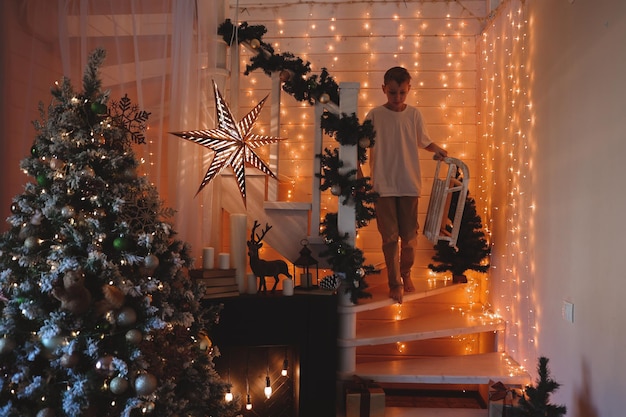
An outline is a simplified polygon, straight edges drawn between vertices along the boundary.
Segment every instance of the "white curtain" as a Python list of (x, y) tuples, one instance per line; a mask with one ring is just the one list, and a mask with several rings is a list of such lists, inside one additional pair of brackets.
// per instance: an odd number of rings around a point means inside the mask
[[(217, 233), (213, 224), (221, 218), (212, 208), (213, 185), (209, 185), (196, 195), (212, 154), (206, 148), (171, 135), (170, 131), (193, 130), (214, 127), (214, 103), (211, 78), (223, 87), (226, 81), (225, 50), (217, 35), (217, 26), (224, 20), (225, 0), (56, 0), (11, 0), (2, 4), (3, 21), (16, 26), (11, 34), (32, 53), (23, 55), (34, 73), (37, 69), (42, 72), (26, 78), (25, 83), (37, 83), (37, 88), (29, 87), (33, 94), (24, 104), (36, 111), (36, 101), (50, 102), (50, 95), (41, 88), (47, 75), (50, 87), (55, 80), (49, 74), (65, 75), (71, 79), (76, 90), (81, 90), (82, 73), (89, 53), (98, 46), (107, 50), (107, 56), (102, 70), (103, 88), (111, 91), (110, 99), (117, 100), (126, 94), (140, 108), (151, 113), (146, 144), (135, 146), (136, 155), (143, 161), (144, 172), (157, 188), (166, 206), (178, 211), (172, 221), (179, 237), (192, 245), (194, 255), (199, 258), (202, 246), (218, 246)], [(18, 170), (18, 162), (33, 143), (33, 129), (24, 129), (18, 139), (23, 144), (15, 149), (2, 146), (14, 154), (2, 156), (3, 161), (11, 160), (13, 165), (7, 169)], [(16, 188), (3, 188), (0, 197), (7, 208)], [(2, 75), (4, 85), (20, 75), (8, 73)], [(13, 58), (20, 51), (4, 52), (3, 58)], [(1, 140), (6, 141), (6, 132)]]

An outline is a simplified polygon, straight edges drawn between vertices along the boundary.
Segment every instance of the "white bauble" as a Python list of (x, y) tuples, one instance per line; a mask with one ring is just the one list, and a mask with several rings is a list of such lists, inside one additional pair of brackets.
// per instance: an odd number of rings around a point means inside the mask
[(332, 195), (337, 196), (341, 195), (342, 191), (341, 186), (337, 184), (335, 184), (331, 186), (330, 189)]
[(0, 339), (0, 355), (11, 352), (15, 349), (16, 345), (15, 341), (13, 338), (7, 337), (3, 337), (1, 338)]
[(53, 351), (67, 343), (67, 341), (65, 337), (61, 336), (52, 336), (54, 337), (42, 338), (41, 341), (43, 346), (47, 349), (51, 351)]
[(61, 208), (61, 216), (67, 219), (75, 217), (76, 213), (74, 207), (67, 205)]
[(51, 408), (46, 408), (39, 410), (36, 415), (36, 417), (54, 417), (56, 416), (55, 411)]
[(157, 256), (150, 254), (144, 258), (144, 263), (145, 267), (151, 270), (152, 270), (156, 269), (159, 265), (159, 259)]
[(104, 376), (108, 376), (109, 377), (114, 375), (117, 371), (115, 367), (113, 362), (114, 358), (110, 355), (105, 355), (107, 356), (102, 357), (97, 361), (95, 365), (96, 371), (100, 374)]
[(127, 379), (120, 377), (116, 377), (111, 380), (111, 381), (109, 385), (110, 391), (115, 394), (118, 395), (123, 393), (127, 390), (129, 386), (129, 382)]
[(157, 380), (155, 376), (148, 373), (140, 374), (136, 379), (134, 384), (136, 393), (141, 396), (149, 395), (154, 392), (157, 386)]
[(117, 323), (122, 326), (131, 326), (135, 324), (137, 319), (137, 314), (133, 308), (129, 307), (125, 307), (117, 314)]
[(134, 345), (138, 345), (143, 339), (143, 335), (140, 330), (134, 329), (130, 329), (125, 335), (126, 340), (130, 343)]

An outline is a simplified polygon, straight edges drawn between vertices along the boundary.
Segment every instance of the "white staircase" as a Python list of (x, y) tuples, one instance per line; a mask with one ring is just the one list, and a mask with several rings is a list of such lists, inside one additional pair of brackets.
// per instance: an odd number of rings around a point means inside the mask
[[(356, 305), (349, 302), (349, 296), (340, 292), (338, 349), (339, 353), (338, 385), (357, 376), (390, 387), (402, 386), (417, 390), (427, 387), (475, 387), (486, 397), (489, 381), (501, 381), (506, 384), (524, 385), (530, 382), (528, 373), (504, 352), (501, 334), (505, 331), (505, 323), (499, 318), (483, 312), (480, 305), (459, 303), (467, 284), (454, 284), (449, 280), (413, 276), (416, 291), (404, 294), (404, 303), (399, 305), (389, 298), (385, 272), (380, 274), (367, 277), (372, 298), (362, 300)], [(301, 239), (308, 238), (314, 254), (325, 248), (318, 236), (320, 211), (319, 179), (314, 179), (311, 203), (289, 203), (273, 201), (272, 184), (268, 184), (264, 175), (255, 175), (252, 170), (247, 177), (249, 199), (247, 207), (242, 207), (239, 193), (221, 193), (220, 207), (231, 213), (246, 212), (250, 226), (255, 221), (271, 223), (274, 227), (266, 239), (269, 245), (288, 260), (297, 259)], [(357, 111), (359, 84), (343, 82), (340, 86), (341, 106), (332, 103), (316, 105), (316, 123), (314, 149), (321, 153), (322, 141), (319, 119), (324, 108), (336, 114), (350, 114)], [(356, 235), (354, 209), (348, 205), (339, 204), (339, 229), (350, 236), (353, 242)], [(280, 81), (273, 75), (271, 106), (274, 117), (273, 134), (279, 137)], [(470, 416), (475, 417), (488, 415), (484, 410), (420, 411), (420, 416)], [(357, 166), (355, 146), (339, 146), (339, 153), (346, 170)], [(400, 417), (416, 415), (415, 409), (388, 408), (385, 417)], [(449, 171), (441, 196), (444, 203), (459, 184), (452, 184)], [(465, 337), (472, 337), (471, 348), (459, 348), (459, 342)], [(438, 232), (441, 221), (441, 215), (435, 221), (433, 231)], [(234, 188), (234, 177), (223, 176), (223, 181), (233, 181), (228, 187)], [(466, 193), (468, 186), (465, 182), (462, 194)], [(458, 212), (454, 222), (461, 221)], [(314, 172), (320, 172), (317, 164)]]
[[(469, 284), (454, 284), (449, 280), (414, 277), (415, 292), (405, 293), (403, 304), (397, 304), (389, 298), (384, 270), (380, 276), (372, 276), (370, 287), (373, 297), (362, 301), (357, 305), (343, 304), (338, 308), (343, 327), (338, 342), (341, 360), (355, 360), (351, 363), (342, 363), (338, 379), (347, 381), (355, 375), (365, 380), (373, 380), (384, 388), (400, 388), (411, 391), (430, 390), (474, 390), (486, 400), (489, 381), (501, 381), (507, 384), (524, 386), (530, 382), (528, 373), (503, 351), (500, 334), (505, 331), (505, 324), (502, 319), (482, 311), (481, 306), (463, 304), (463, 297)], [(487, 409), (416, 409), (404, 407), (387, 407), (385, 417), (422, 416), (487, 416)], [(473, 340), (464, 343), (463, 339)], [(472, 345), (469, 349), (463, 344)]]

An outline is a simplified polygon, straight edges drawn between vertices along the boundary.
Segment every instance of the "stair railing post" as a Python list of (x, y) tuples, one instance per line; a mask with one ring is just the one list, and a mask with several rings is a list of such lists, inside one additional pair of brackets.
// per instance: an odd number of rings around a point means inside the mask
[[(349, 243), (354, 247), (356, 235), (356, 213), (354, 208), (354, 204), (351, 200), (348, 204), (338, 204), (338, 228), (340, 235), (347, 234)], [(339, 84), (340, 99), (339, 110), (341, 115), (345, 114), (349, 116), (357, 112), (358, 100), (358, 96), (360, 84), (357, 82), (343, 82)], [(339, 145), (339, 158), (343, 163), (343, 167), (339, 168), (339, 173), (343, 175), (349, 171), (358, 169), (358, 162), (357, 145)]]
[[(352, 304), (344, 288), (340, 288), (339, 326), (339, 338), (353, 340), (356, 336), (356, 314), (345, 306)], [(346, 205), (339, 202), (338, 207), (338, 228), (340, 235), (347, 234), (349, 244), (355, 246), (356, 234), (356, 214), (353, 201)], [(339, 84), (340, 100), (339, 107), (340, 117), (345, 114), (349, 116), (357, 112), (360, 83), (354, 82), (345, 82)], [(356, 346), (341, 346), (339, 350), (339, 374), (344, 377), (354, 373), (356, 364)], [(343, 164), (339, 171), (342, 175), (358, 168), (357, 145), (341, 145), (339, 147), (339, 157)]]
[[(350, 116), (358, 110), (358, 94), (361, 85), (357, 82), (343, 82), (339, 85), (340, 101), (339, 106), (332, 102), (324, 104), (316, 103), (315, 108), (315, 125), (314, 148), (317, 154), (322, 152), (323, 134), (320, 122), (324, 109), (340, 117), (344, 114)], [(339, 287), (338, 331), (340, 339), (354, 339), (356, 335), (356, 313), (349, 308), (351, 303), (349, 294), (345, 292), (345, 288)], [(348, 234), (348, 243), (354, 246), (356, 238), (356, 215), (354, 204), (346, 204), (338, 203), (338, 227), (340, 234)], [(314, 175), (313, 181), (311, 223), (311, 233), (314, 237), (319, 235), (321, 197), (320, 192), (320, 179)], [(356, 347), (341, 346), (339, 350), (339, 367), (338, 372), (341, 378), (354, 372), (356, 363)], [(339, 145), (339, 158), (344, 162), (339, 174), (344, 174), (352, 170), (356, 170), (358, 166), (358, 155), (356, 145)], [(320, 161), (317, 157), (314, 164), (315, 174), (321, 172)]]
[[(270, 135), (276, 137), (281, 137), (280, 133), (281, 119), (280, 115), (281, 99), (281, 83), (279, 73), (275, 71), (271, 75), (271, 107), (270, 130)], [(269, 166), (272, 172), (278, 175), (279, 163), (279, 147), (278, 143), (273, 143), (269, 145)], [(278, 180), (267, 176), (267, 192), (266, 201), (277, 201), (278, 197)]]
[[(315, 157), (313, 165), (314, 169), (312, 181), (312, 200), (310, 226), (310, 234), (313, 240), (320, 238), (321, 197), (321, 189), (320, 191), (321, 179), (316, 175), (321, 173), (321, 163), (320, 158)], [(321, 117), (324, 111), (324, 107), (321, 103), (317, 102), (314, 107), (314, 118), (315, 122), (314, 133), (314, 141), (313, 148), (315, 155), (322, 153), (323, 135), (321, 127)]]

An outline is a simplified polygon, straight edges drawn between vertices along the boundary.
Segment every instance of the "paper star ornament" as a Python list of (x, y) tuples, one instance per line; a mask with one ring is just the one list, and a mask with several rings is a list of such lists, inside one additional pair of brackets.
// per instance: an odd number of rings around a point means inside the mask
[(213, 81), (215, 99), (216, 115), (218, 127), (214, 129), (177, 132), (171, 132), (171, 134), (207, 147), (213, 151), (214, 155), (196, 194), (200, 192), (209, 182), (224, 170), (227, 166), (231, 166), (234, 172), (240, 192), (245, 204), (246, 198), (245, 169), (247, 164), (276, 179), (276, 176), (269, 167), (253, 150), (259, 147), (277, 142), (286, 138), (282, 138), (256, 134), (251, 131), (262, 108), (268, 96), (262, 99), (246, 116), (236, 123), (228, 105), (218, 88), (217, 84)]

